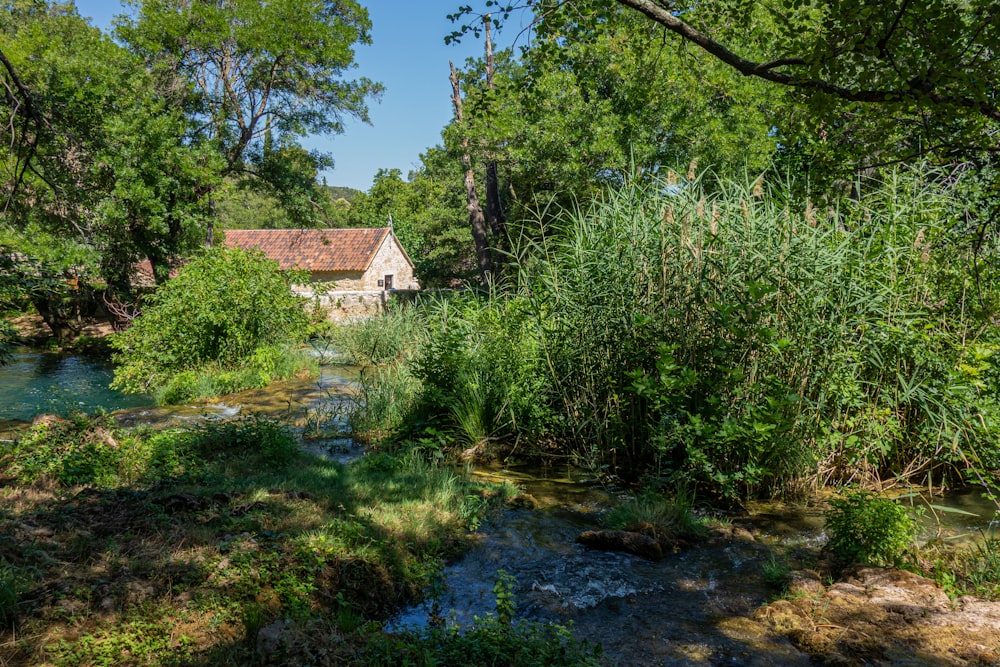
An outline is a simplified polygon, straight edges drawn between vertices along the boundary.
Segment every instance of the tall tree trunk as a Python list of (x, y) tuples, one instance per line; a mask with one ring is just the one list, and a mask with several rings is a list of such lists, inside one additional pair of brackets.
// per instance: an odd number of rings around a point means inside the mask
[(214, 239), (214, 228), (216, 216), (216, 201), (213, 196), (209, 198), (209, 217), (206, 230), (206, 239), (205, 246), (209, 248), (213, 247)]
[(479, 273), (483, 286), (487, 286), (493, 271), (492, 255), (489, 243), (487, 224), (477, 193), (471, 157), (468, 148), (468, 138), (462, 127), (463, 119), (463, 113), (458, 74), (450, 60), (450, 79), (453, 91), (452, 100), (454, 106), (456, 122), (463, 131), (460, 144), (461, 150), (461, 158), (465, 173), (464, 181), (467, 195), (467, 209), (469, 213), (470, 225), (476, 251)]
[[(507, 239), (506, 221), (501, 204), (497, 171), (497, 163), (495, 159), (489, 159), (486, 164), (486, 178), (485, 183), (487, 208), (486, 213), (488, 223), (493, 236), (493, 248), (505, 248)], [(491, 37), (491, 15), (487, 14), (484, 19), (486, 42), (486, 81), (488, 89), (494, 89), (494, 73), (495, 69), (492, 38)]]

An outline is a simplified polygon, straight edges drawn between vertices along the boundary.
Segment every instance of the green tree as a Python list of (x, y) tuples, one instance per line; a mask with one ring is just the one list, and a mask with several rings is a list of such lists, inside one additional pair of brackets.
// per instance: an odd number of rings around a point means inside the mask
[[(765, 83), (776, 97), (789, 93), (797, 103), (774, 122), (778, 140), (794, 158), (784, 164), (809, 168), (811, 177), (825, 179), (850, 173), (863, 173), (888, 163), (904, 162), (928, 156), (945, 161), (977, 160), (994, 151), (1000, 108), (995, 60), (1000, 44), (1000, 6), (993, 2), (957, 0), (923, 3), (900, 0), (878, 3), (867, 0), (824, 0), (812, 3), (781, 0), (775, 3), (754, 3), (741, 0), (711, 0), (690, 5), (667, 0), (618, 0), (617, 5), (596, 0), (528, 0), (522, 3), (484, 3), (503, 19), (518, 7), (532, 10), (540, 34), (551, 24), (581, 26), (576, 36), (591, 44), (607, 33), (611, 15), (625, 7), (638, 19), (662, 31), (663, 43), (670, 49), (690, 48), (716, 60), (744, 78)], [(474, 8), (465, 5), (453, 18), (467, 23), (450, 38), (478, 29), (478, 22), (469, 18)], [(575, 44), (568, 39), (560, 46), (571, 49)]]
[(185, 140), (189, 120), (153, 88), (153, 80), (142, 61), (114, 43), (79, 17), (71, 4), (48, 3), (41, 0), (16, 0), (0, 19), (0, 50), (24, 102), (8, 95), (5, 108), (8, 125), (14, 129), (12, 140), (0, 148), (6, 193), (4, 226), (26, 238), (25, 230), (38, 229), (92, 248), (104, 281), (123, 292), (128, 290), (128, 275), (135, 260), (149, 258), (159, 276), (166, 275), (170, 263), (191, 249), (203, 234), (207, 193), (218, 167), (202, 142)]
[(386, 226), (391, 216), (395, 233), (415, 263), (416, 275), (424, 287), (445, 287), (469, 280), (476, 271), (465, 207), (460, 164), (441, 148), (435, 147), (422, 154), (420, 167), (409, 174), (405, 181), (399, 169), (382, 169), (376, 174), (371, 189), (355, 196), (347, 212), (347, 225), (359, 227)]
[(67, 342), (79, 333), (83, 316), (92, 315), (96, 300), (92, 283), (98, 262), (93, 247), (47, 232), (35, 225), (19, 234), (0, 228), (0, 310), (9, 309), (19, 311), (33, 306), (59, 342)]
[(187, 0), (134, 0), (135, 17), (122, 16), (117, 19), (117, 34), (135, 52), (152, 64), (160, 79), (160, 88), (172, 94), (197, 123), (193, 136), (206, 138), (224, 158), (222, 176), (249, 180), (268, 191), (296, 216), (312, 217), (316, 211), (304, 202), (315, 188), (316, 169), (329, 165), (328, 156), (302, 150), (296, 141), (305, 135), (342, 132), (345, 117), (356, 117), (368, 122), (367, 100), (381, 92), (381, 86), (363, 77), (352, 81), (344, 76), (354, 65), (353, 45), (370, 43), (368, 12), (354, 0), (225, 0), (221, 2), (191, 2)]
[(664, 41), (663, 30), (622, 7), (611, 5), (600, 8), (598, 17), (581, 17), (568, 12), (551, 12), (539, 21), (532, 40), (516, 60), (510, 51), (498, 55), (493, 87), (486, 84), (485, 62), (474, 62), (463, 73), (467, 122), (462, 129), (452, 124), (444, 135), (449, 146), (456, 146), (461, 132), (466, 132), (480, 170), (491, 161), (499, 162), (506, 208), (515, 220), (534, 222), (554, 200), (565, 207), (586, 201), (627, 179), (666, 173), (668, 169), (695, 162), (722, 172), (761, 171), (767, 167), (777, 147), (771, 130), (784, 105), (784, 96), (769, 95), (762, 84), (746, 79), (699, 51)]
[(128, 329), (111, 338), (116, 364), (114, 386), (129, 392), (143, 393), (183, 371), (199, 369), (210, 363), (225, 369), (234, 368), (248, 359), (260, 348), (290, 344), (302, 338), (307, 319), (300, 298), (290, 290), (291, 276), (279, 269), (276, 262), (266, 259), (262, 253), (226, 248), (213, 248), (206, 251), (179, 269), (176, 277), (167, 282), (148, 298), (143, 312)]

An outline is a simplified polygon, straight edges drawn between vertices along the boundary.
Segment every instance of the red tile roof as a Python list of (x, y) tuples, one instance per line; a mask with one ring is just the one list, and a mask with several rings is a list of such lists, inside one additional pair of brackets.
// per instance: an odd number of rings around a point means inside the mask
[(286, 229), (264, 230), (225, 230), (225, 246), (247, 249), (259, 249), (269, 258), (277, 261), (282, 269), (296, 268), (311, 271), (363, 271), (367, 269), (383, 241), (390, 232), (390, 228), (369, 228), (365, 229)]

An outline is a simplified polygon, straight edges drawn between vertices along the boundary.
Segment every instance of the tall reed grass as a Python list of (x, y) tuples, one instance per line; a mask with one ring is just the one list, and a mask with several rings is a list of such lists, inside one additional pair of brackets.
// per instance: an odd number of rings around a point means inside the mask
[(624, 187), (586, 210), (568, 211), (553, 234), (522, 246), (518, 290), (531, 304), (536, 338), (565, 424), (564, 439), (613, 466), (692, 476), (727, 492), (782, 487), (800, 481), (871, 483), (969, 465), (973, 451), (997, 464), (997, 451), (988, 438), (995, 397), (980, 379), (993, 370), (988, 358), (998, 342), (983, 316), (969, 307), (969, 253), (952, 243), (948, 233), (957, 207), (933, 175), (896, 172), (862, 200), (820, 210), (792, 199), (780, 184), (721, 182), (714, 192), (693, 181), (679, 188)]
[(686, 480), (725, 495), (795, 490), (806, 484), (883, 484), (897, 479), (962, 474), (1000, 468), (995, 418), (999, 375), (994, 360), (1000, 341), (992, 318), (997, 288), (980, 283), (973, 294), (973, 257), (954, 227), (961, 206), (936, 174), (898, 171), (859, 200), (821, 208), (794, 198), (782, 183), (714, 181), (710, 189), (697, 180), (678, 185), (627, 185), (589, 207), (564, 211), (543, 235), (517, 243), (507, 285), (486, 297), (470, 294), (432, 300), (422, 307), (424, 331), (407, 364), (415, 381), (405, 413), (397, 411), (397, 431), (451, 433), (460, 447), (486, 443), (575, 456), (579, 461), (615, 474)]

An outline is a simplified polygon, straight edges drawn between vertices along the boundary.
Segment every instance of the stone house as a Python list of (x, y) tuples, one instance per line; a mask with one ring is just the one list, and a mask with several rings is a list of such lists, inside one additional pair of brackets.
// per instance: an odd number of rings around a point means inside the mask
[(331, 283), (331, 290), (364, 292), (420, 289), (414, 274), (414, 266), (390, 227), (359, 229), (313, 229), (225, 230), (225, 246), (260, 250), (269, 258), (277, 261), (282, 269), (296, 269), (308, 271), (313, 282)]

